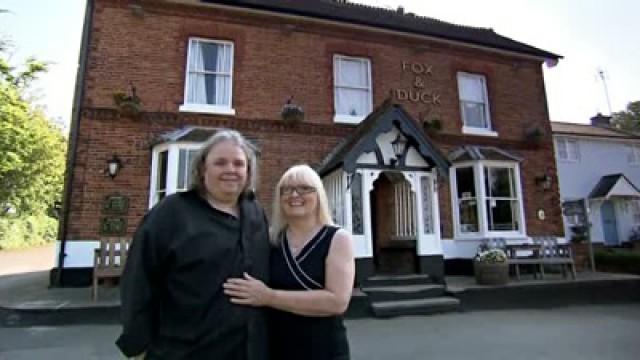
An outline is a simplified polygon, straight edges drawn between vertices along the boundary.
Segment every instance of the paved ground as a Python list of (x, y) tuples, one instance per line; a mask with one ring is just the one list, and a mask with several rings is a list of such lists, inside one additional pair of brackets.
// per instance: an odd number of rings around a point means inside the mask
[[(516, 359), (521, 360), (561, 359), (566, 360), (618, 360), (637, 359), (640, 348), (640, 304), (573, 307), (537, 311), (533, 310), (485, 311), (441, 315), (426, 317), (407, 317), (384, 320), (368, 319), (347, 321), (353, 360), (406, 360), (429, 359), (465, 360), (469, 359), (486, 360)], [(113, 343), (119, 331), (118, 326), (99, 326), (40, 327), (22, 328), (0, 328), (0, 360), (53, 360), (60, 359), (69, 360), (122, 359)]]
[(0, 250), (0, 276), (7, 275), (48, 270), (52, 269), (55, 265), (55, 251), (56, 245), (54, 243), (44, 246), (20, 250)]

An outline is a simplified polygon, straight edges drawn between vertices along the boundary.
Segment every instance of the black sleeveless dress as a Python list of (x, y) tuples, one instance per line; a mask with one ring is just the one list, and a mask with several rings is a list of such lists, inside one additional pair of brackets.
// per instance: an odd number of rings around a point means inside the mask
[[(349, 348), (342, 316), (313, 317), (303, 316), (272, 309), (269, 320), (269, 330), (271, 355), (270, 360), (349, 360)], [(272, 249), (270, 261), (271, 271), (271, 286), (275, 289), (304, 291), (323, 289), (325, 284), (325, 261), (329, 251), (333, 237), (338, 228), (333, 226), (324, 226), (303, 248), (297, 256), (293, 256), (290, 250), (286, 236), (283, 234), (280, 245)]]

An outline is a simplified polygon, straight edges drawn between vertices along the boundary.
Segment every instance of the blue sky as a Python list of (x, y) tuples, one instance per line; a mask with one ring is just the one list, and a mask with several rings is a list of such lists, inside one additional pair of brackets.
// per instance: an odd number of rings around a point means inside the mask
[[(553, 121), (586, 122), (597, 112), (609, 113), (602, 80), (598, 77), (598, 69), (603, 69), (613, 112), (623, 110), (628, 102), (640, 99), (640, 42), (638, 38), (639, 27), (635, 24), (640, 13), (640, 1), (632, 0), (445, 0), (357, 0), (357, 2), (392, 8), (402, 5), (405, 11), (463, 25), (492, 28), (500, 34), (564, 56), (558, 65), (544, 70), (550, 117)], [(65, 123), (69, 122), (72, 102), (84, 11), (85, 0), (0, 0), (0, 9), (9, 9), (10, 13), (0, 14), (0, 36), (10, 39), (13, 44), (11, 63), (17, 65), (29, 55), (51, 63), (50, 71), (38, 81), (32, 94), (52, 118)]]

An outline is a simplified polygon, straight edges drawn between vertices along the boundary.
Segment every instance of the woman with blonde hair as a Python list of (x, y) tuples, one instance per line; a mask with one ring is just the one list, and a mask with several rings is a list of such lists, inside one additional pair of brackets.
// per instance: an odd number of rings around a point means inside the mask
[(251, 306), (265, 306), (273, 308), (269, 320), (271, 358), (275, 360), (344, 360), (349, 359), (349, 348), (342, 315), (347, 309), (351, 296), (355, 272), (354, 258), (350, 233), (334, 226), (330, 216), (327, 198), (322, 182), (316, 172), (307, 165), (298, 165), (287, 170), (278, 183), (275, 192), (271, 238), (273, 246), (270, 259), (270, 287), (248, 275), (242, 279), (238, 278), (229, 279), (224, 285), (226, 294), (230, 296), (233, 303)]

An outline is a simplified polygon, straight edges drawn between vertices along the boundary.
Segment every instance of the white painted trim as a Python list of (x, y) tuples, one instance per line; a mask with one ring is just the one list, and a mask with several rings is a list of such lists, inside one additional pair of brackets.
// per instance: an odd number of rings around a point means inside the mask
[[(463, 133), (468, 133), (476, 135), (489, 136), (498, 136), (492, 129), (491, 113), (490, 108), (486, 76), (481, 74), (477, 74), (460, 71), (457, 74), (458, 95), (460, 112), (463, 127), (462, 129)], [(462, 105), (463, 99), (461, 98), (460, 83), (460, 78), (473, 78), (481, 80), (485, 108), (484, 109), (487, 126), (486, 128), (476, 128), (467, 126), (464, 116), (464, 110)]]
[(465, 134), (483, 136), (494, 137), (498, 137), (498, 133), (494, 131), (486, 129), (464, 126), (462, 128), (462, 132)]
[(167, 172), (166, 196), (170, 195), (178, 191), (177, 186), (178, 177), (179, 153), (180, 150), (198, 150), (204, 143), (173, 142), (175, 143), (165, 143), (155, 146), (152, 150), (152, 154), (151, 175), (149, 193), (149, 208), (151, 208), (157, 203), (155, 196), (157, 184), (157, 172), (159, 153), (163, 151), (168, 151)]
[[(450, 167), (450, 190), (454, 236), (455, 240), (475, 240), (489, 237), (522, 238), (526, 238), (526, 227), (524, 209), (524, 201), (522, 190), (519, 164), (515, 162), (491, 161), (475, 161), (456, 164)], [(520, 226), (520, 231), (488, 231), (488, 219), (486, 205), (486, 194), (484, 184), (485, 180), (484, 171), (485, 167), (493, 167), (510, 168), (514, 169), (514, 183), (519, 205), (519, 217), (518, 221)], [(474, 182), (476, 193), (476, 201), (478, 216), (478, 220), (479, 231), (474, 233), (461, 233), (459, 226), (458, 202), (457, 195), (457, 185), (456, 168), (471, 167), (474, 169)]]
[(333, 121), (336, 123), (349, 124), (358, 124), (363, 121), (366, 117), (367, 116), (358, 116), (340, 115), (336, 115), (338, 114), (334, 115)]
[(179, 112), (203, 113), (214, 114), (235, 116), (236, 114), (235, 109), (226, 107), (209, 105), (197, 104), (184, 104), (179, 106)]
[[(235, 115), (235, 111), (233, 108), (233, 82), (234, 74), (235, 52), (235, 44), (231, 41), (217, 40), (198, 37), (189, 37), (187, 41), (187, 57), (184, 70), (185, 76), (183, 98), (183, 104), (179, 107), (179, 111), (184, 112), (210, 113), (228, 115)], [(212, 105), (192, 103), (187, 103), (187, 99), (189, 76), (189, 64), (190, 62), (192, 41), (197, 41), (213, 43), (225, 45), (230, 45), (230, 52), (231, 62), (229, 72), (230, 81), (229, 90), (229, 106)]]
[[(333, 54), (333, 68), (334, 76), (333, 80), (334, 98), (334, 122), (338, 123), (357, 124), (363, 121), (371, 112), (373, 108), (373, 89), (372, 68), (372, 64), (370, 58), (349, 56), (340, 54)], [(362, 62), (367, 65), (368, 87), (368, 104), (369, 106), (367, 115), (352, 116), (347, 114), (338, 114), (336, 106), (337, 106), (337, 90), (338, 86), (337, 82), (338, 76), (338, 66), (335, 65), (342, 59)], [(365, 88), (360, 88), (361, 90), (365, 90)]]

